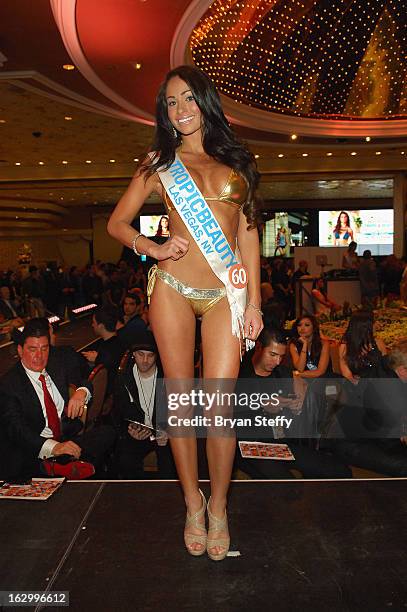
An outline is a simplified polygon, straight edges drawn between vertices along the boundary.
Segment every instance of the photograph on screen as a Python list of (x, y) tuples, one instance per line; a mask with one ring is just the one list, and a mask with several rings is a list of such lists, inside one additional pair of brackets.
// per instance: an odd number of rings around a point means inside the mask
[(142, 215), (139, 217), (140, 223), (140, 232), (148, 237), (170, 237), (169, 228), (169, 219), (167, 215)]
[(346, 247), (353, 241), (358, 244), (357, 253), (362, 256), (364, 250), (369, 249), (373, 255), (387, 255), (393, 253), (393, 239), (394, 233), (392, 209), (378, 209), (374, 210), (351, 210), (319, 211), (319, 246), (339, 246)]
[(305, 245), (307, 240), (306, 232), (309, 225), (309, 217), (307, 213), (303, 211), (299, 212), (295, 211), (290, 211), (290, 213), (284, 212), (274, 212), (274, 218), (267, 220), (264, 224), (262, 239), (262, 248), (261, 252), (264, 257), (288, 257), (293, 256), (292, 251), (292, 247)]

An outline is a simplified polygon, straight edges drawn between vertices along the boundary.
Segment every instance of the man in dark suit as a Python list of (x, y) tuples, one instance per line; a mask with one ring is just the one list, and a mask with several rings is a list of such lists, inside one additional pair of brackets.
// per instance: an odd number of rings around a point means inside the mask
[[(136, 479), (144, 477), (143, 460), (152, 451), (157, 454), (158, 478), (177, 478), (176, 471), (166, 433), (159, 429), (159, 422), (164, 423), (166, 416), (166, 401), (161, 369), (157, 364), (157, 349), (153, 334), (147, 330), (139, 336), (139, 340), (132, 348), (131, 357), (128, 361), (124, 370), (120, 372), (117, 378), (115, 388), (114, 416), (119, 432), (119, 438), (116, 450), (116, 458), (119, 478)], [(143, 427), (130, 423), (128, 419), (141, 423), (159, 430), (158, 435), (151, 436), (152, 432)]]
[(114, 432), (110, 429), (106, 428), (79, 435), (82, 425), (79, 417), (83, 414), (85, 407), (91, 396), (91, 386), (86, 382), (76, 390), (69, 399), (69, 386), (78, 382), (72, 379), (72, 369), (66, 367), (57, 350), (50, 353), (50, 343), (48, 322), (43, 319), (32, 319), (26, 325), (20, 339), (18, 350), (20, 361), (3, 376), (0, 383), (0, 435), (1, 439), (0, 460), (0, 476), (8, 480), (42, 475), (42, 460), (64, 456), (85, 459), (97, 466), (107, 449), (114, 443)]

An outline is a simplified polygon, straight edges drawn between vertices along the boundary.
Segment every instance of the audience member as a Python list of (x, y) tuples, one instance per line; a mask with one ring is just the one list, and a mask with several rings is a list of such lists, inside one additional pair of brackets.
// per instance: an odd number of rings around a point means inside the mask
[(117, 269), (113, 269), (110, 274), (110, 278), (108, 283), (106, 287), (106, 292), (107, 304), (117, 308), (121, 307), (126, 291), (126, 288), (123, 282)]
[(33, 317), (37, 316), (41, 317), (45, 316), (45, 310), (44, 301), (46, 290), (44, 279), (40, 275), (39, 269), (35, 265), (29, 266), (29, 276), (25, 278), (22, 284), (22, 294), (28, 303), (29, 315)]
[(79, 418), (83, 413), (84, 407), (91, 397), (90, 385), (86, 382), (76, 389), (69, 400), (69, 385), (77, 382), (70, 377), (71, 373), (57, 352), (50, 355), (50, 340), (48, 330), (48, 321), (43, 319), (31, 319), (25, 326), (18, 349), (20, 361), (3, 376), (0, 382), (0, 433), (1, 439), (0, 452), (2, 456), (1, 469), (1, 477), (9, 480), (44, 475), (44, 465), (41, 460), (66, 455), (87, 460), (97, 467), (101, 462), (106, 451), (114, 442), (114, 431), (107, 427), (78, 435), (83, 426)]
[(357, 246), (357, 242), (351, 241), (348, 246), (346, 251), (343, 256), (342, 261), (342, 268), (349, 270), (357, 270), (359, 266), (359, 260), (358, 256), (356, 252)]
[(116, 328), (118, 321), (118, 310), (109, 306), (104, 306), (95, 310), (92, 319), (92, 326), (95, 333), (100, 339), (92, 345), (92, 350), (82, 351), (83, 356), (87, 359), (91, 367), (103, 364), (108, 372), (108, 381), (106, 393), (107, 396), (113, 392), (114, 380), (125, 348), (122, 343), (116, 332)]
[(289, 345), (289, 349), (292, 362), (294, 369), (294, 375), (309, 379), (321, 377), (332, 370), (330, 362), (330, 350), (329, 341), (321, 338), (318, 320), (313, 315), (308, 315), (299, 318), (295, 321), (292, 330), (292, 338)]
[(400, 284), (402, 277), (404, 265), (394, 254), (388, 256), (381, 266), (380, 273), (383, 290), (383, 295), (386, 300), (386, 305), (392, 301), (399, 299), (400, 295)]
[[(165, 390), (163, 382), (161, 369), (157, 363), (158, 352), (153, 335), (150, 331), (146, 330), (141, 333), (137, 342), (132, 348), (132, 358), (128, 360), (124, 371), (120, 372), (116, 380), (114, 404), (114, 415), (119, 431), (119, 437), (116, 449), (116, 463), (119, 478), (128, 479), (138, 479), (144, 477), (143, 461), (147, 454), (153, 451), (157, 455), (158, 478), (177, 478), (176, 472), (167, 435), (164, 430), (159, 430), (158, 406), (164, 410), (165, 400)], [(129, 421), (129, 419), (153, 428), (158, 431), (158, 435), (152, 436), (152, 432)]]
[(98, 305), (102, 305), (103, 283), (101, 277), (97, 273), (95, 265), (88, 265), (85, 273), (82, 280), (82, 289), (85, 303), (88, 304), (95, 303)]
[(329, 441), (330, 446), (338, 457), (350, 464), (362, 468), (376, 471), (383, 475), (403, 477), (407, 476), (407, 419), (407, 341), (403, 340), (394, 347), (384, 361), (386, 367), (381, 368), (380, 378), (366, 380), (360, 406), (355, 406), (353, 402), (341, 405), (337, 417), (341, 433), (345, 435), (345, 439), (335, 439)]
[(359, 265), (359, 273), (361, 296), (362, 305), (369, 308), (373, 308), (377, 307), (377, 303), (380, 295), (380, 291), (378, 275), (375, 260), (372, 258), (370, 250), (365, 250)]
[[(300, 416), (305, 394), (305, 383), (298, 378), (293, 380), (291, 370), (282, 364), (286, 351), (287, 346), (284, 334), (279, 330), (264, 328), (257, 341), (254, 354), (250, 359), (246, 359), (241, 368), (237, 388), (239, 392), (252, 392), (264, 393), (267, 387), (267, 394), (276, 393), (280, 395), (279, 402), (275, 407), (271, 404), (265, 408), (264, 416), (271, 417), (281, 414), (295, 421)], [(252, 427), (248, 432), (243, 429), (238, 430), (238, 438), (245, 440), (255, 437), (258, 441), (283, 443), (288, 445), (295, 458), (293, 461), (274, 461), (263, 459), (243, 459), (238, 450), (236, 463), (239, 468), (254, 478), (293, 478), (294, 476), (290, 470), (294, 468), (300, 471), (305, 478), (335, 478), (348, 477), (352, 474), (347, 467), (335, 458), (325, 452), (312, 449), (290, 440), (292, 426), (283, 430), (279, 427), (269, 427), (263, 431), (263, 437), (257, 438), (256, 432), (260, 428)], [(245, 415), (239, 412), (238, 416), (253, 418), (253, 411), (249, 409)], [(292, 399), (288, 397), (294, 390), (296, 396)]]
[(294, 271), (293, 276), (293, 280), (294, 284), (300, 277), (311, 275), (310, 274), (308, 270), (308, 262), (305, 260), (300, 260), (298, 269)]
[(127, 349), (138, 341), (140, 334), (144, 332), (147, 328), (145, 321), (140, 316), (143, 305), (142, 301), (137, 293), (127, 293), (123, 302), (123, 317), (124, 325), (117, 329), (117, 334), (120, 339), (123, 346)]
[(326, 284), (325, 280), (321, 276), (313, 281), (313, 284), (311, 292), (313, 299), (316, 317), (320, 317), (324, 316), (330, 318), (332, 314), (341, 310), (341, 307), (328, 297), (326, 288)]
[(368, 310), (360, 310), (352, 314), (342, 341), (339, 347), (339, 361), (341, 374), (350, 382), (354, 385), (357, 385), (361, 377), (370, 378), (380, 376), (382, 368), (382, 357), (387, 351), (383, 341), (374, 335), (374, 319), (372, 311)]

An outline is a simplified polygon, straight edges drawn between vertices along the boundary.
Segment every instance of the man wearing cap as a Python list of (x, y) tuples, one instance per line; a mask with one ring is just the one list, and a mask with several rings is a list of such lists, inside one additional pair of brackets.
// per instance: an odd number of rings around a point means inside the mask
[[(140, 334), (137, 342), (133, 345), (126, 365), (117, 377), (115, 388), (114, 417), (119, 433), (119, 438), (116, 450), (116, 460), (119, 479), (136, 479), (145, 478), (143, 463), (145, 457), (152, 451), (156, 453), (157, 458), (158, 478), (177, 478), (176, 471), (166, 433), (159, 429), (159, 421), (164, 422), (165, 418), (158, 418), (159, 414), (165, 404), (165, 392), (161, 369), (157, 363), (158, 352), (153, 334), (148, 329)], [(153, 428), (155, 432), (131, 422), (132, 420)]]

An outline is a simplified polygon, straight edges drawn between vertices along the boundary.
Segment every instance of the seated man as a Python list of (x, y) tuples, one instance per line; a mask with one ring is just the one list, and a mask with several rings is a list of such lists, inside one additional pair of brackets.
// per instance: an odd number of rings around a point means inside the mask
[(137, 293), (127, 293), (124, 299), (123, 306), (123, 315), (124, 325), (117, 329), (117, 334), (125, 348), (127, 349), (137, 342), (139, 335), (143, 333), (148, 327), (140, 315), (143, 307), (142, 301)]
[(177, 478), (176, 472), (166, 432), (160, 430), (155, 439), (151, 439), (151, 433), (139, 426), (130, 423), (128, 419), (139, 422), (157, 429), (157, 416), (158, 402), (165, 401), (165, 395), (161, 369), (157, 365), (157, 349), (153, 335), (150, 331), (146, 330), (139, 338), (138, 342), (132, 347), (132, 359), (129, 359), (125, 370), (118, 375), (115, 387), (114, 416), (119, 432), (119, 438), (116, 450), (116, 459), (119, 478), (128, 479), (144, 478), (143, 461), (146, 455), (152, 451), (157, 454), (158, 478)]
[(3, 376), (0, 382), (0, 473), (0, 477), (9, 480), (44, 475), (44, 467), (41, 460), (65, 455), (91, 462), (96, 467), (100, 464), (106, 450), (112, 446), (114, 439), (114, 432), (112, 428), (104, 427), (82, 435), (78, 435), (83, 423), (77, 418), (82, 415), (85, 405), (91, 397), (90, 387), (87, 382), (77, 389), (69, 400), (69, 385), (77, 382), (71, 379), (71, 369), (67, 369), (57, 350), (50, 355), (50, 344), (48, 321), (41, 319), (32, 319), (26, 324), (20, 339), (18, 350), (20, 361)]
[[(306, 386), (304, 382), (292, 377), (292, 371), (282, 364), (287, 348), (287, 342), (283, 331), (271, 328), (264, 328), (257, 341), (254, 354), (248, 354), (241, 367), (237, 389), (238, 393), (267, 393), (269, 397), (273, 393), (278, 395), (278, 401), (264, 405), (263, 411), (250, 410), (243, 414), (237, 414), (238, 417), (249, 417), (254, 425), (256, 416), (264, 416), (268, 418), (280, 416), (279, 425), (272, 427), (262, 427), (252, 426), (248, 430), (238, 429), (238, 438), (242, 440), (254, 439), (264, 442), (287, 444), (295, 458), (295, 461), (286, 461), (262, 459), (243, 459), (237, 449), (236, 463), (238, 467), (254, 478), (293, 478), (292, 468), (299, 470), (305, 478), (342, 478), (351, 477), (351, 471), (337, 459), (324, 452), (315, 450), (294, 442), (287, 438), (298, 420), (302, 418), (301, 411), (304, 399)], [(282, 424), (287, 425), (283, 430)]]
[(21, 309), (16, 301), (11, 300), (10, 290), (8, 286), (2, 286), (0, 289), (0, 323), (1, 329), (0, 333), (6, 334), (12, 332), (14, 328), (24, 325), (24, 323), (21, 317)]
[(350, 405), (342, 405), (337, 415), (337, 420), (346, 438), (326, 441), (338, 457), (352, 465), (390, 476), (407, 477), (407, 340), (397, 343), (385, 358), (387, 369), (381, 368), (381, 377), (376, 379), (363, 379), (359, 384), (364, 383), (361, 406)]
[(100, 364), (104, 365), (108, 372), (108, 380), (106, 394), (108, 396), (113, 392), (114, 382), (120, 362), (121, 358), (125, 351), (125, 348), (122, 343), (116, 332), (116, 327), (118, 320), (118, 311), (110, 306), (106, 306), (95, 309), (92, 319), (92, 326), (95, 334), (101, 338), (91, 346), (91, 350), (82, 351), (83, 355), (88, 361), (91, 368)]

